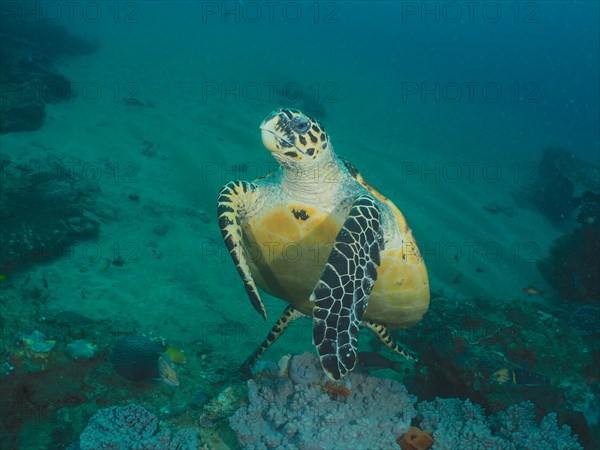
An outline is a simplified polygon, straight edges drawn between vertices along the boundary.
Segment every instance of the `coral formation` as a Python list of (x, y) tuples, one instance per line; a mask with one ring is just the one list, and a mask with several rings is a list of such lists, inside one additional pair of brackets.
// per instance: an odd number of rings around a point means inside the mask
[[(416, 398), (408, 394), (404, 386), (395, 381), (377, 378), (358, 373), (352, 373), (347, 377), (350, 384), (350, 395), (334, 401), (316, 383), (299, 384), (287, 377), (263, 376), (260, 381), (249, 380), (248, 385), (250, 405), (238, 409), (230, 419), (230, 426), (236, 431), (240, 443), (245, 449), (283, 446), (288, 449), (329, 448), (343, 449), (374, 448), (390, 448), (396, 445), (396, 438), (408, 430), (411, 418), (415, 415), (414, 403)], [(319, 367), (315, 356), (309, 353), (300, 356), (304, 363), (300, 365), (307, 379), (310, 372), (318, 373)], [(307, 370), (307, 360), (313, 360)]]
[[(455, 300), (440, 298), (433, 304), (423, 323), (410, 332), (395, 336), (417, 351), (420, 357), (415, 367), (415, 375), (403, 378), (409, 390), (423, 400), (431, 400), (437, 397), (469, 398), (489, 411), (497, 411), (528, 400), (557, 413), (560, 421), (566, 423), (575, 430), (586, 447), (596, 448), (599, 444), (592, 438), (598, 432), (588, 428), (581, 413), (585, 410), (585, 394), (588, 388), (597, 389), (598, 337), (593, 330), (597, 328), (597, 316), (585, 309), (576, 316), (584, 315), (586, 320), (579, 323), (590, 336), (582, 336), (579, 330), (573, 329), (571, 316), (576, 310), (569, 305), (561, 308), (546, 303), (536, 304), (519, 300), (497, 304), (483, 299), (477, 300), (465, 299)], [(508, 384), (499, 384), (493, 377), (501, 370), (518, 374), (515, 381), (511, 376)]]
[(288, 361), (288, 374), (291, 380), (296, 384), (304, 385), (318, 383), (322, 380), (324, 375), (321, 369), (315, 365), (314, 355), (308, 352), (300, 355), (294, 355), (287, 358), (285, 357), (281, 359)]
[(434, 431), (433, 436), (435, 443), (433, 450), (460, 448), (476, 450), (489, 448), (500, 449), (502, 442), (501, 438), (493, 436), (492, 432), (486, 424), (486, 418), (482, 407), (468, 400), (464, 401), (455, 398), (445, 399), (437, 398), (430, 402), (425, 401), (416, 406), (423, 419), (420, 426)]
[(481, 406), (474, 404), (469, 400), (463, 401), (455, 398), (445, 399), (437, 398), (430, 402), (425, 401), (417, 405), (417, 409), (423, 418), (421, 425), (434, 431), (433, 436), (435, 443), (432, 450), (440, 450), (462, 448), (475, 450), (482, 449), (514, 450), (521, 449), (541, 449), (550, 448), (558, 450), (574, 450), (583, 449), (568, 426), (558, 427), (555, 414), (551, 413), (545, 416), (538, 425), (536, 421), (536, 409), (534, 404), (527, 401), (512, 406), (487, 419)]
[(576, 301), (581, 303), (600, 302), (600, 261), (597, 256), (600, 252), (600, 224), (592, 222), (593, 223), (585, 223), (570, 233), (566, 234), (555, 240), (549, 250), (550, 255), (537, 261), (538, 269), (546, 281), (557, 290), (563, 300)]
[(559, 427), (557, 423), (557, 417), (555, 413), (550, 413), (543, 417), (539, 423), (536, 422), (536, 407), (532, 402), (527, 401), (514, 405), (498, 413), (494, 418), (493, 424), (498, 429), (498, 434), (509, 442), (507, 448), (511, 449), (527, 448), (536, 449), (551, 448), (559, 450), (575, 450), (584, 448), (578, 442), (577, 437), (571, 434), (570, 428), (566, 425)]
[(568, 322), (571, 327), (583, 336), (600, 335), (600, 307), (598, 306), (585, 305), (569, 310), (569, 315)]
[[(563, 223), (569, 219), (573, 211), (577, 210), (576, 220), (582, 226), (556, 240), (549, 250), (550, 255), (543, 259), (538, 260), (538, 268), (547, 283), (555, 288), (563, 300), (586, 302), (597, 301), (600, 297), (599, 265), (597, 255), (600, 250), (600, 230), (598, 222), (600, 215), (600, 169), (598, 165), (581, 160), (568, 151), (558, 148), (549, 148), (544, 150), (538, 169), (538, 177), (523, 184), (520, 191), (513, 193), (516, 203), (522, 207), (531, 207), (539, 211), (555, 224)], [(576, 191), (582, 195), (575, 196)]]
[[(571, 213), (578, 207), (593, 208), (596, 203), (596, 218), (597, 216), (597, 200), (600, 188), (600, 171), (598, 166), (581, 160), (572, 153), (560, 148), (545, 148), (538, 166), (537, 177), (525, 180), (520, 190), (512, 194), (518, 206), (534, 208), (543, 214), (551, 221), (556, 224), (563, 222), (570, 217)], [(576, 189), (586, 191), (580, 196), (574, 196)], [(591, 216), (587, 212), (584, 217), (594, 217), (593, 211)]]
[(70, 359), (77, 360), (85, 360), (90, 359), (96, 356), (98, 351), (97, 346), (92, 343), (85, 340), (77, 339), (66, 345), (65, 349), (65, 353)]
[(572, 181), (557, 167), (560, 160), (565, 159), (565, 155), (569, 153), (563, 149), (557, 148), (546, 148), (543, 152), (535, 179), (526, 179), (519, 191), (513, 193), (513, 197), (519, 207), (530, 207), (539, 211), (554, 223), (559, 223), (564, 221), (578, 205), (578, 201), (574, 196), (575, 189)]
[[(556, 414), (548, 414), (538, 424), (535, 405), (529, 401), (518, 404), (487, 418), (482, 407), (467, 400), (452, 398), (421, 402), (415, 406), (416, 398), (408, 393), (405, 387), (396, 381), (378, 378), (358, 373), (351, 373), (348, 377), (350, 395), (333, 400), (319, 388), (325, 383), (294, 383), (290, 373), (277, 376), (266, 364), (262, 364), (263, 371), (255, 374), (255, 379), (248, 380), (249, 404), (237, 410), (230, 419), (230, 426), (236, 433), (240, 444), (245, 448), (274, 448), (279, 446), (291, 449), (311, 449), (334, 448), (339, 449), (396, 448), (399, 443), (403, 449), (493, 449), (506, 450), (550, 448), (576, 450), (582, 448), (568, 426), (558, 427)], [(300, 355), (304, 374), (318, 369), (317, 358), (311, 354)], [(422, 429), (432, 430), (433, 435), (410, 426), (414, 419)], [(312, 365), (307, 364), (312, 357)]]
[(95, 450), (99, 448), (108, 448), (121, 450), (142, 448), (147, 449), (156, 448), (174, 450), (196, 450), (198, 446), (197, 438), (193, 429), (189, 428), (180, 429), (172, 438), (170, 430), (158, 431), (158, 418), (154, 415), (140, 406), (136, 405), (130, 405), (122, 407), (112, 407), (101, 409), (94, 415), (81, 435), (79, 445), (82, 450)]
[(32, 357), (46, 358), (50, 352), (56, 345), (56, 340), (47, 340), (45, 334), (38, 330), (35, 330), (31, 333), (24, 333), (20, 332), (16, 334), (15, 341), (26, 349), (26, 354)]

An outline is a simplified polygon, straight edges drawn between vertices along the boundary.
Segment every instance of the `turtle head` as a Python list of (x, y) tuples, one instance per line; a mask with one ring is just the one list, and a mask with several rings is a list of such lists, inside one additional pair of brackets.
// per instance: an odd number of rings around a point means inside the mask
[(262, 137), (262, 141), (265, 146), (279, 162), (285, 165), (292, 165), (297, 162), (316, 161), (326, 154), (331, 152), (328, 136), (323, 127), (318, 124), (313, 118), (296, 110), (282, 108), (274, 111), (266, 117), (260, 126)]

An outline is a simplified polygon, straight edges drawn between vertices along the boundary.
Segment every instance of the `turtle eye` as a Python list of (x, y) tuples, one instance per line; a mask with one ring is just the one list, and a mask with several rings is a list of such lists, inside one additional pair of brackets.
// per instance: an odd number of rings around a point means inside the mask
[(310, 122), (306, 117), (302, 116), (295, 116), (291, 121), (291, 126), (294, 131), (298, 133), (303, 134), (309, 130), (310, 126)]

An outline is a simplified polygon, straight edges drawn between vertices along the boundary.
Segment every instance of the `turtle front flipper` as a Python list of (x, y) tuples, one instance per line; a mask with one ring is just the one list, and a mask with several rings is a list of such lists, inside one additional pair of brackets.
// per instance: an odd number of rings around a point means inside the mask
[(242, 235), (241, 218), (252, 202), (257, 188), (255, 184), (243, 181), (232, 181), (224, 185), (219, 194), (218, 201), (218, 216), (219, 224), (225, 244), (243, 281), (250, 300), (255, 309), (262, 315), (265, 320), (267, 319), (266, 311), (263, 304), (254, 281), (243, 250), (242, 243)]
[(379, 210), (373, 198), (364, 194), (356, 199), (339, 233), (320, 278), (309, 299), (314, 302), (313, 317), (313, 341), (317, 349), (321, 364), (327, 375), (334, 380), (339, 380), (355, 367), (357, 355), (357, 339), (362, 318), (367, 306), (368, 298), (377, 278), (377, 270), (380, 263), (380, 252), (383, 248), (383, 236), (380, 227), (380, 217)]

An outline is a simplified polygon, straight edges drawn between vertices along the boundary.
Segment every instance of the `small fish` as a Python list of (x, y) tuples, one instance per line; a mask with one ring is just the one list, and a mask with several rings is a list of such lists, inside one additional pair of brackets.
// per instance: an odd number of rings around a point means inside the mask
[(404, 373), (402, 363), (388, 359), (388, 358), (375, 352), (359, 352), (358, 357), (358, 364), (367, 369), (375, 370), (386, 369), (390, 369), (400, 373)]
[(174, 387), (179, 386), (179, 382), (175, 370), (171, 367), (169, 358), (167, 354), (162, 354), (158, 360), (158, 369), (160, 380), (170, 386)]
[(0, 274), (0, 282), (6, 281), (7, 280), (7, 276), (3, 274)]
[(513, 369), (509, 368), (502, 368), (492, 374), (491, 379), (493, 381), (500, 384), (527, 385), (545, 385), (550, 384), (550, 379), (542, 375), (522, 369), (518, 368)]
[(530, 285), (522, 289), (523, 292), (527, 294), (531, 297), (534, 296), (538, 296), (543, 297), (544, 295), (544, 291), (542, 291)]
[(170, 346), (168, 346), (165, 351), (165, 354), (168, 355), (170, 362), (174, 363), (175, 364), (184, 364), (186, 361), (185, 353), (181, 350), (177, 348)]

